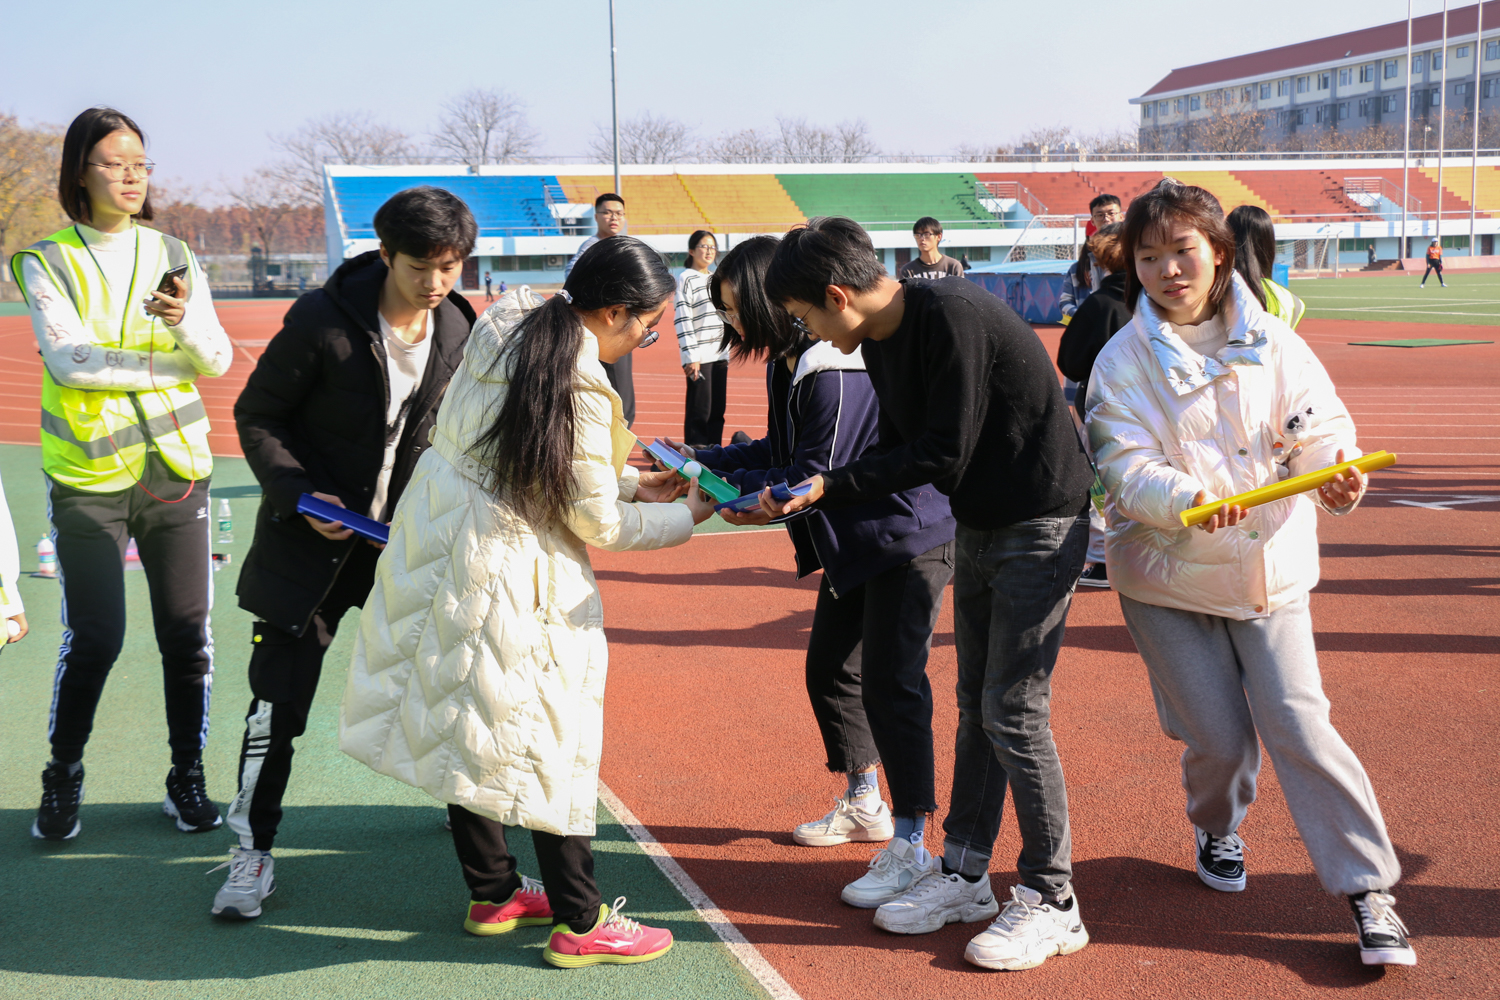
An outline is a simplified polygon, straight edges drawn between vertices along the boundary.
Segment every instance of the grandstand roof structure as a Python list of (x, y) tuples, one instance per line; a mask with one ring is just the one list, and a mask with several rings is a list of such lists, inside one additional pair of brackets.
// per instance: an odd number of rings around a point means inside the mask
[[(1301, 160), (903, 164), (691, 165), (626, 166), (621, 178), (629, 231), (663, 252), (683, 252), (690, 232), (707, 228), (721, 234), (779, 233), (814, 216), (845, 215), (865, 225), (877, 247), (909, 247), (911, 224), (922, 215), (942, 220), (948, 244), (955, 247), (1075, 241), (1090, 199), (1111, 192), (1128, 202), (1169, 175), (1212, 191), (1227, 211), (1243, 203), (1264, 207), (1296, 239), (1335, 226), (1351, 237), (1393, 235), (1404, 198), (1411, 218), (1432, 217), (1439, 199), (1439, 175), (1434, 161), (1411, 168), (1403, 191), (1401, 160), (1397, 159)], [(393, 193), (421, 183), (453, 190), (473, 208), (481, 230), (476, 255), (567, 255), (592, 231), (592, 201), (614, 184), (610, 167), (505, 165), (479, 168), (436, 166), (326, 166), (325, 207), (331, 261), (375, 247), (374, 212)], [(1467, 160), (1446, 166), (1441, 177), (1444, 231), (1467, 232), (1471, 177)], [(1480, 158), (1477, 202), (1485, 233), (1500, 229), (1500, 158)]]

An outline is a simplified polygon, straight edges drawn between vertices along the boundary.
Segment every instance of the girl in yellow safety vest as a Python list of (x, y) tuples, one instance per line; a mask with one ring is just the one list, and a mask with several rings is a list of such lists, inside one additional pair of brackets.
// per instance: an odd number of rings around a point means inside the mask
[(14, 255), (12, 269), (25, 294), (42, 360), (41, 454), (62, 590), (62, 636), (48, 730), (52, 756), (42, 775), (42, 798), (31, 832), (40, 839), (67, 840), (78, 835), (83, 787), (82, 757), (108, 673), (122, 649), (125, 635), (124, 553), (134, 537), (150, 591), (157, 644), (162, 653), (171, 762), (162, 809), (184, 833), (214, 829), (222, 820), (206, 793), (201, 758), (207, 734), (212, 671), (210, 518), (208, 420), (194, 384), (199, 375), (221, 376), (231, 364), (231, 346), (217, 318), (203, 273), (184, 242), (136, 222), (151, 219), (150, 176), (155, 165), (146, 157), (144, 133), (129, 117), (110, 108), (91, 108), (74, 119), (64, 138), (57, 196), (73, 224)]
[(1235, 269), (1239, 272), (1264, 309), (1295, 329), (1306, 309), (1305, 303), (1288, 289), (1270, 279), (1276, 253), (1274, 225), (1269, 214), (1258, 206), (1240, 205), (1229, 213), (1226, 220), (1236, 240)]

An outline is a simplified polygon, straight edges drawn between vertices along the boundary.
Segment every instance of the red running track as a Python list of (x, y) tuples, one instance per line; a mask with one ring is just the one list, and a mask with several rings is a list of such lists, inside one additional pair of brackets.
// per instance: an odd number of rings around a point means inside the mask
[[(1178, 749), (1157, 728), (1145, 675), (1110, 592), (1084, 591), (1076, 598), (1055, 682), (1054, 724), (1069, 780), (1077, 889), (1092, 945), (1026, 974), (987, 973), (961, 961), (963, 943), (981, 927), (959, 924), (925, 937), (896, 937), (872, 929), (869, 913), (841, 905), (837, 891), (863, 871), (869, 848), (806, 849), (791, 844), (791, 826), (824, 813), (840, 782), (827, 774), (801, 680), (815, 581), (793, 581), (790, 545), (781, 531), (715, 534), (663, 553), (593, 554), (607, 609), (612, 659), (603, 778), (787, 981), (808, 1000), (865, 995), (920, 998), (1024, 994), (1059, 998), (1368, 996), (1387, 999), (1493, 995), (1500, 977), (1500, 868), (1493, 829), (1500, 802), (1500, 675), (1500, 352), (1493, 345), (1410, 350), (1348, 347), (1348, 340), (1428, 334), (1414, 325), (1306, 320), (1301, 330), (1327, 364), (1360, 423), (1364, 447), (1399, 451), (1402, 465), (1376, 477), (1375, 490), (1354, 518), (1322, 520), (1323, 580), (1312, 601), (1333, 720), (1370, 770), (1407, 875), (1396, 891), (1420, 955), (1417, 969), (1380, 971), (1358, 965), (1345, 906), (1322, 895), (1269, 767), (1246, 825), (1250, 888), (1238, 896), (1214, 893), (1197, 883), (1177, 775)], [(0, 441), (35, 442), (39, 365), (25, 318), (0, 319)], [(236, 455), (229, 407), (287, 303), (226, 303), (220, 315), (247, 362), (204, 386), (219, 452)], [(641, 436), (680, 432), (682, 382), (667, 320), (663, 343), (636, 355)], [(946, 801), (955, 721), (952, 611), (944, 609), (930, 666), (937, 703), (939, 801)], [(758, 367), (732, 368), (729, 430), (764, 431), (764, 399)], [(1007, 815), (991, 875), (998, 892), (1012, 883), (1018, 843)], [(1491, 338), (1494, 328), (1445, 329), (1444, 336)], [(941, 849), (941, 810), (930, 831), (931, 847)], [(1058, 330), (1040, 331), (1054, 350)]]

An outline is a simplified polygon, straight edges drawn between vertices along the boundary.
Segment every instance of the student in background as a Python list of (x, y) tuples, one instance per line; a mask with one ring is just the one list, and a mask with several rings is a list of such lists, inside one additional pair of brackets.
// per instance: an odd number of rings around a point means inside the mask
[(485, 299), (487, 303), (493, 301), (494, 297), (492, 285), (492, 277), (491, 273), (487, 271), (484, 278), (485, 294)]
[[(136, 222), (153, 218), (149, 179), (155, 165), (146, 157), (143, 133), (129, 116), (100, 106), (81, 113), (64, 135), (57, 197), (74, 224), (15, 254), (10, 264), (26, 297), (43, 365), (41, 447), (63, 599), (63, 638), (54, 682), (48, 736), (53, 754), (42, 775), (42, 798), (31, 833), (40, 839), (67, 840), (79, 834), (84, 775), (82, 759), (105, 683), (125, 641), (126, 621), (124, 558), (129, 539), (135, 538), (150, 590), (154, 628), (161, 659), (171, 762), (162, 809), (182, 832), (204, 832), (221, 825), (220, 813), (207, 794), (201, 759), (208, 731), (213, 655), (209, 616), (212, 604), (209, 422), (195, 380), (225, 374), (234, 356), (200, 267), (187, 244)], [(184, 269), (164, 284), (168, 271)]]
[(2, 483), (0, 483), (0, 624), (0, 651), (6, 644), (20, 641), (29, 632), (19, 587), (20, 569), (19, 551), (10, 512), (6, 500)]
[[(1096, 356), (1115, 333), (1130, 323), (1134, 312), (1125, 299), (1126, 275), (1121, 237), (1122, 223), (1109, 223), (1087, 240), (1089, 252), (1105, 275), (1098, 288), (1079, 308), (1061, 337), (1057, 359), (1059, 369), (1065, 377), (1076, 382), (1075, 407), (1081, 422), (1086, 419), (1085, 400), (1088, 382)], [(1092, 502), (1089, 508), (1089, 546), (1079, 585), (1103, 588), (1109, 587), (1106, 561), (1104, 516)]]
[[(674, 472), (638, 473), (626, 463), (635, 443), (599, 364), (636, 348), (665, 314), (676, 284), (657, 252), (638, 240), (620, 236), (586, 250), (561, 291), (519, 319), (488, 310), (475, 329), (444, 403), (432, 438), (393, 517), (389, 544), (379, 560), (377, 585), (362, 615), (340, 718), (340, 746), (350, 756), (447, 804), (455, 849), (471, 895), (463, 927), (485, 937), (532, 924), (553, 927), (542, 960), (563, 967), (650, 961), (672, 947), (671, 931), (642, 926), (621, 913), (624, 896), (606, 906), (595, 881), (593, 852), (608, 654), (600, 592), (589, 562), (588, 546), (614, 551), (657, 549), (686, 543), (714, 506)], [(521, 875), (507, 841), (517, 826), (530, 830), (542, 883)]]
[(1368, 265), (1372, 266), (1377, 263), (1377, 254), (1375, 244), (1372, 243), (1367, 245), (1367, 261)]
[[(798, 578), (822, 569), (805, 666), (806, 687), (825, 747), (827, 769), (846, 776), (847, 788), (826, 816), (797, 826), (792, 838), (806, 847), (891, 840), (871, 862), (867, 873), (842, 889), (844, 902), (870, 909), (900, 897), (915, 879), (938, 864), (922, 846), (927, 816), (936, 809), (931, 688), (926, 672), (932, 633), (953, 568), (955, 524), (945, 496), (927, 484), (836, 510), (808, 509), (783, 521), (793, 541)], [(765, 359), (769, 433), (762, 439), (724, 448), (682, 449), (746, 494), (779, 483), (796, 483), (874, 452), (879, 446), (879, 408), (860, 354), (843, 355), (832, 345), (807, 338), (765, 293), (764, 277), (779, 241), (764, 235), (741, 243), (726, 255), (712, 281), (713, 298), (728, 320), (727, 339), (741, 357)], [(749, 514), (722, 513), (734, 524), (767, 524), (771, 517), (759, 509)], [(892, 808), (882, 802), (876, 765), (883, 762)]]
[[(1094, 478), (1052, 365), (1034, 331), (1000, 300), (969, 281), (892, 281), (883, 271), (866, 231), (850, 219), (822, 217), (786, 234), (767, 274), (767, 291), (804, 330), (848, 354), (861, 353), (881, 407), (881, 439), (877, 452), (808, 479), (809, 492), (782, 505), (764, 491), (762, 508), (776, 517), (814, 506), (830, 511), (931, 483), (949, 499), (957, 524), (954, 590), (959, 722), (942, 868), (925, 872), (902, 897), (877, 909), (875, 925), (896, 933), (932, 933), (951, 922), (999, 919), (969, 943), (964, 957), (985, 968), (1023, 969), (1080, 949), (1089, 941), (1072, 884), (1071, 839), (1063, 772), (1050, 729), (1050, 686), (1071, 597), (1086, 554), (1088, 493)], [(987, 875), (1009, 788), (1023, 847), (1018, 861), (1019, 881), (1001, 913)]]
[[(585, 251), (600, 241), (620, 235), (626, 227), (625, 203), (622, 197), (615, 193), (604, 193), (595, 198), (596, 234), (586, 239), (565, 267), (565, 281)], [(610, 383), (620, 397), (627, 427), (633, 425), (636, 409), (631, 355), (627, 353), (614, 363), (604, 362), (603, 367)]]
[[(1212, 889), (1236, 893), (1246, 888), (1245, 845), (1237, 831), (1254, 801), (1264, 742), (1299, 833), (1325, 890), (1349, 901), (1363, 964), (1413, 965), (1417, 961), (1389, 890), (1401, 874), (1369, 777), (1332, 724), (1317, 662), (1308, 593), (1318, 579), (1318, 511), (1337, 516), (1352, 514), (1365, 491), (1364, 477), (1354, 468), (1318, 490), (1247, 510), (1225, 504), (1201, 527), (1183, 528), (1178, 517), (1185, 510), (1277, 481), (1283, 467), (1291, 476), (1333, 466), (1358, 455), (1355, 424), (1314, 352), (1283, 321), (1265, 311), (1233, 266), (1236, 242), (1213, 195), (1200, 188), (1167, 181), (1132, 204), (1123, 232), (1130, 298), (1138, 304), (1131, 327), (1108, 343), (1096, 360), (1088, 392), (1089, 434), (1109, 495), (1109, 566), (1127, 626), (1146, 664), (1162, 730), (1186, 745), (1180, 761), (1199, 879)], [(1296, 452), (1285, 455), (1276, 446), (1294, 419), (1301, 434)]]
[(255, 615), (248, 669), (251, 693), (240, 759), (238, 792), (228, 811), (228, 824), (239, 839), (232, 849), (228, 876), (214, 898), (211, 914), (228, 919), (253, 919), (275, 886), (273, 850), (296, 741), (305, 730), (326, 653), (347, 610), (364, 605), (373, 584), (378, 549), (342, 525), (297, 513), (302, 493), (385, 522), (428, 444), (439, 403), (460, 359), (476, 314), (465, 297), (454, 290), (477, 237), (476, 221), (462, 200), (441, 188), (417, 187), (395, 194), (375, 212), (373, 225), (381, 246), (344, 262), (325, 284), (290, 309), (234, 406), (241, 448), (264, 493), (237, 590), (241, 607)]
[(1075, 311), (1099, 285), (1104, 275), (1089, 253), (1087, 239), (1104, 226), (1122, 221), (1124, 216), (1120, 198), (1112, 194), (1102, 194), (1089, 201), (1090, 218), (1085, 231), (1085, 241), (1081, 246), (1078, 260), (1066, 274), (1059, 297), (1063, 325), (1069, 324)]
[(1432, 238), (1426, 252), (1426, 268), (1419, 286), (1425, 288), (1426, 279), (1434, 272), (1437, 274), (1441, 287), (1446, 287), (1443, 274), (1442, 249), (1438, 238)]
[(953, 276), (962, 277), (965, 269), (962, 263), (941, 253), (939, 249), (943, 234), (942, 224), (934, 217), (923, 217), (913, 225), (913, 235), (919, 251), (919, 256), (901, 267), (899, 274), (900, 279), (915, 278), (935, 279)]
[(725, 330), (711, 298), (709, 269), (718, 254), (715, 236), (707, 230), (697, 230), (689, 237), (687, 266), (678, 278), (674, 320), (686, 384), (684, 440), (696, 448), (715, 447), (722, 444), (727, 392), (727, 372), (730, 354), (728, 346), (720, 344)]
[(1295, 329), (1306, 309), (1305, 303), (1288, 289), (1270, 279), (1276, 255), (1274, 224), (1269, 214), (1259, 206), (1241, 205), (1229, 213), (1226, 221), (1235, 238), (1236, 246), (1234, 266), (1261, 307)]

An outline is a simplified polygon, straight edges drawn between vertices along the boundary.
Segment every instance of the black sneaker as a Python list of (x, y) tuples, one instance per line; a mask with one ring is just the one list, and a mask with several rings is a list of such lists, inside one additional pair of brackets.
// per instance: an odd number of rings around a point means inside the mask
[(1363, 894), (1348, 897), (1354, 915), (1360, 945), (1361, 961), (1367, 965), (1393, 965), (1414, 966), (1417, 960), (1413, 949), (1409, 942), (1407, 928), (1394, 910), (1395, 898), (1382, 890), (1372, 890)]
[(742, 430), (737, 430), (732, 434), (730, 444), (735, 445), (748, 443), (752, 440), (748, 434)]
[(1245, 845), (1235, 832), (1225, 837), (1216, 837), (1199, 828), (1194, 827), (1198, 851), (1197, 860), (1197, 870), (1200, 880), (1210, 887), (1223, 892), (1240, 892), (1246, 888), (1246, 877), (1243, 861)]
[(1088, 563), (1077, 581), (1078, 585), (1110, 589), (1105, 563)]
[(69, 774), (69, 765), (54, 762), (47, 765), (42, 774), (42, 799), (31, 832), (35, 838), (60, 841), (71, 839), (80, 832), (81, 822), (78, 817), (79, 807), (83, 799), (83, 769), (80, 763), (76, 772)]
[(163, 803), (163, 814), (174, 818), (179, 830), (189, 833), (211, 831), (223, 823), (218, 808), (207, 796), (204, 777), (201, 762), (197, 762), (180, 775), (175, 765), (168, 773), (165, 784), (167, 793)]

